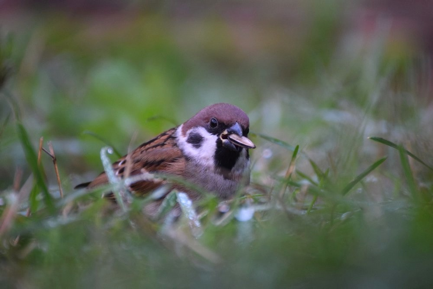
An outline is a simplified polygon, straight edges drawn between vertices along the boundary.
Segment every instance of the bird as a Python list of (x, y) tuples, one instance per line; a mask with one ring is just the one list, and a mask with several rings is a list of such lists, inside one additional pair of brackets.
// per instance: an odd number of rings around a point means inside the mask
[[(232, 198), (240, 186), (249, 184), (249, 166), (250, 160), (249, 149), (256, 149), (255, 144), (248, 138), (249, 128), (249, 118), (245, 112), (232, 104), (224, 103), (217, 103), (204, 108), (181, 125), (171, 128), (139, 146), (112, 164), (112, 168), (116, 176), (122, 179), (141, 175), (145, 173), (157, 173), (181, 178), (186, 182), (217, 196), (220, 200), (226, 200)], [(138, 196), (143, 196), (170, 182), (170, 180), (159, 179), (139, 179), (129, 185), (129, 191)], [(107, 172), (103, 172), (92, 181), (78, 185), (76, 188), (84, 188), (91, 189), (109, 183)], [(193, 200), (199, 199), (202, 193), (179, 184), (172, 183), (171, 188), (186, 192)]]

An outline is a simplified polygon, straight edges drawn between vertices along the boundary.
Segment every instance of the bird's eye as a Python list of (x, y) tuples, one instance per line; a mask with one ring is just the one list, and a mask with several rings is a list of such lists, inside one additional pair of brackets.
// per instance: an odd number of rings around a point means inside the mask
[(210, 127), (212, 128), (216, 128), (218, 125), (218, 120), (215, 118), (211, 118), (210, 123)]

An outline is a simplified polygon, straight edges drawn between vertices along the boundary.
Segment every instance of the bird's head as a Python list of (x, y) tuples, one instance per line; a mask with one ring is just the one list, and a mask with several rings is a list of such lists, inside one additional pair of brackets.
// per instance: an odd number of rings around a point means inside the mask
[(212, 162), (217, 167), (221, 167), (230, 170), (234, 167), (240, 156), (248, 160), (248, 149), (254, 149), (256, 145), (248, 138), (249, 128), (249, 118), (241, 109), (233, 105), (225, 103), (219, 103), (207, 107), (203, 109), (182, 125), (180, 138), (184, 140), (181, 148), (188, 157), (196, 158), (200, 162)]

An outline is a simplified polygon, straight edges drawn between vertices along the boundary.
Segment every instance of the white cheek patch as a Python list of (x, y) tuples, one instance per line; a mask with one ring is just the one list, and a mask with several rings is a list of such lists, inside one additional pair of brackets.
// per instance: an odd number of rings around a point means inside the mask
[[(176, 131), (177, 143), (182, 152), (188, 157), (192, 159), (196, 162), (202, 165), (207, 167), (214, 168), (214, 158), (216, 147), (217, 136), (209, 133), (206, 129), (202, 127), (198, 127), (194, 128), (187, 132), (186, 136), (182, 136), (182, 129), (183, 125), (180, 125)], [(200, 147), (196, 147), (192, 144), (187, 142), (188, 136), (193, 133), (200, 134), (203, 138)]]

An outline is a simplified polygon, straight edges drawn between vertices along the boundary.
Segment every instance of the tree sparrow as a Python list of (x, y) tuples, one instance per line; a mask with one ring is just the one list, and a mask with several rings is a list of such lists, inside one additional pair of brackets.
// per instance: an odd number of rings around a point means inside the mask
[[(242, 110), (235, 106), (225, 103), (219, 103), (206, 107), (180, 126), (167, 130), (149, 141), (142, 144), (134, 150), (117, 161), (112, 166), (115, 174), (121, 178), (136, 176), (145, 173), (160, 173), (177, 176), (223, 199), (229, 198), (233, 196), (242, 180), (249, 181), (249, 154), (248, 149), (255, 149), (255, 144), (247, 138), (249, 130), (249, 118)], [(140, 195), (145, 194), (168, 182), (159, 180), (146, 180), (142, 179), (131, 184), (129, 189), (136, 194)], [(91, 182), (81, 184), (76, 188), (92, 188), (108, 183), (107, 174), (103, 172)], [(186, 189), (178, 184), (173, 184), (172, 187), (186, 192), (194, 199), (199, 198), (200, 192), (194, 192), (190, 189)]]

